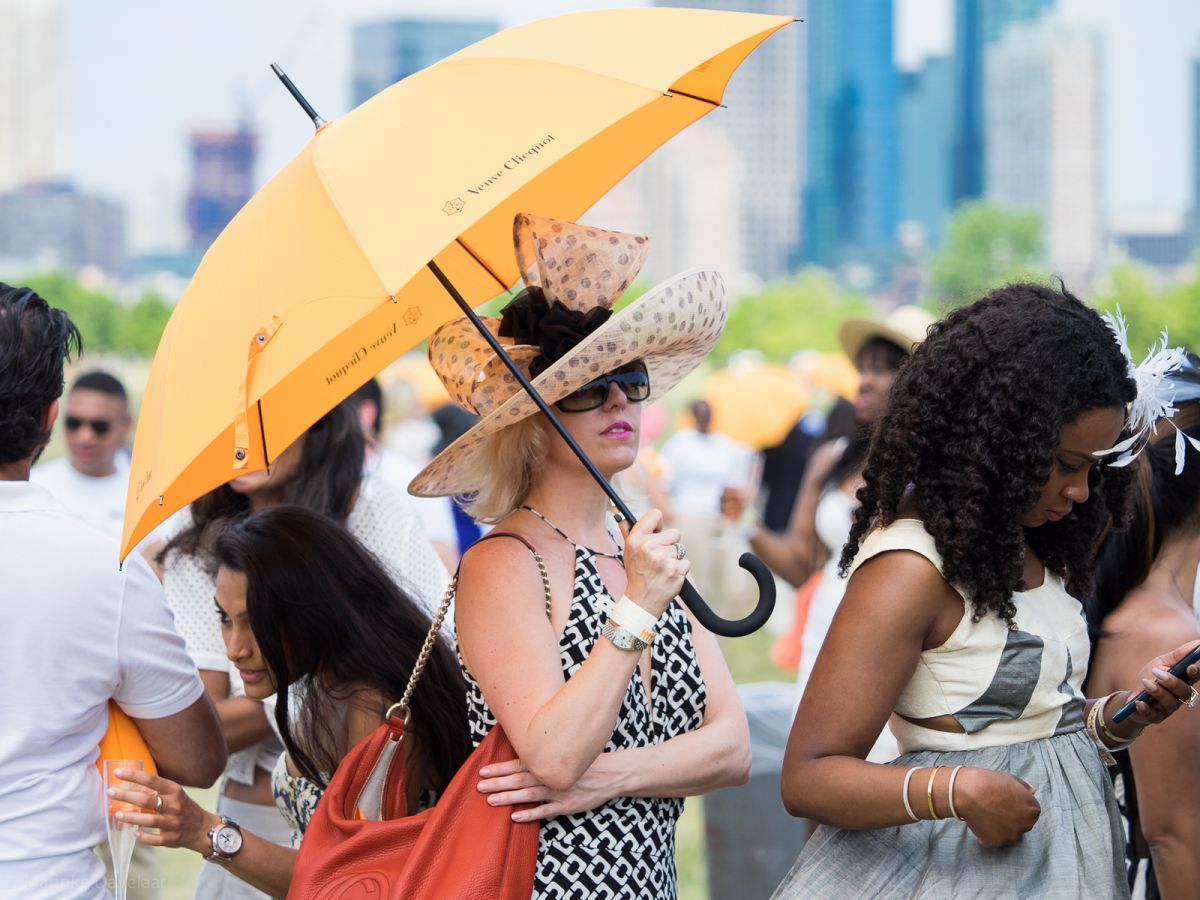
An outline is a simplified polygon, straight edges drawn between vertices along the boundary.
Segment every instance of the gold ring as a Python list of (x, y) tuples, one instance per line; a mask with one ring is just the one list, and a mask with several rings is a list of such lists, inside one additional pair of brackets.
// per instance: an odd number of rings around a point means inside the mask
[(1200, 692), (1197, 692), (1195, 688), (1191, 686), (1190, 691), (1190, 697), (1183, 703), (1188, 709), (1195, 708), (1200, 702)]
[(155, 813), (161, 813), (163, 808), (163, 799), (161, 794), (156, 794), (156, 800), (153, 808)]

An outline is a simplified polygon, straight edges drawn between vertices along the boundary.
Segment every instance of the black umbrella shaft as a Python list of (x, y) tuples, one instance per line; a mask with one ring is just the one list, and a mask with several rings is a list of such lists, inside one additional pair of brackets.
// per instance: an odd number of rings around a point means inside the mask
[(278, 64), (272, 63), (271, 68), (289, 92), (313, 122), (315, 129), (320, 130), (327, 122), (316, 111)]
[(441, 270), (434, 261), (429, 261), (428, 266), (435, 276), (452, 297), (460, 308), (517, 380), (520, 385), (534, 402), (620, 512), (627, 518), (631, 527), (637, 522), (636, 518), (613, 488), (606, 477), (601, 473), (524, 374), (507, 353), (496, 338)]

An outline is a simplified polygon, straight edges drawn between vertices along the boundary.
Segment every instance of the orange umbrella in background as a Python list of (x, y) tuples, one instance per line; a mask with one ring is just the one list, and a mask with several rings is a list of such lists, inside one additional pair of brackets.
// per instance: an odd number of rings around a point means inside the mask
[(857, 395), (860, 376), (854, 365), (845, 354), (838, 352), (813, 352), (804, 354), (792, 362), (791, 367), (802, 382), (812, 387), (819, 388), (852, 402)]
[(747, 366), (731, 366), (715, 373), (704, 384), (701, 395), (710, 405), (713, 415), (712, 428), (758, 450), (778, 445), (809, 406), (809, 393), (804, 381), (787, 366), (761, 363)]
[(792, 17), (682, 9), (646, 8), (579, 13), (536, 22), (499, 33), (397, 83), (340, 119), (325, 123), (279, 72), (319, 129), (308, 146), (253, 197), (212, 245), (172, 315), (154, 359), (135, 438), (121, 556), (173, 512), (238, 475), (263, 468), (324, 413), (447, 320), (512, 287), (518, 276), (512, 246), (512, 221), (519, 210), (572, 221), (663, 142), (720, 104), (727, 81), (744, 58)]

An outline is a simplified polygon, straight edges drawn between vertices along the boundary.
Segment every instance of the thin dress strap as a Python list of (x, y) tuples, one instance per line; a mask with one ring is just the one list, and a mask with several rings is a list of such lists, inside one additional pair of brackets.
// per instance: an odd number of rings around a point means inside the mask
[[(566, 541), (577, 547), (582, 547), (594, 555), (616, 559), (622, 559), (620, 551), (614, 552), (604, 552), (582, 544), (578, 544), (568, 536), (565, 532), (552, 522), (539, 511), (528, 505), (521, 504), (518, 508), (530, 512), (540, 519)], [(615, 537), (614, 539), (610, 533), (609, 535), (616, 545)]]

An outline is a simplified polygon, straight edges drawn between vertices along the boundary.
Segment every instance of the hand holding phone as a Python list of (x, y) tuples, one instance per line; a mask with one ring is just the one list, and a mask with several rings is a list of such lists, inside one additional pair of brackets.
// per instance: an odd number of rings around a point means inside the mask
[[(1192, 679), (1188, 678), (1187, 671), (1190, 667), (1200, 662), (1200, 644), (1169, 669), (1171, 675), (1192, 684)], [(1114, 715), (1112, 719), (1113, 723), (1121, 723), (1136, 711), (1136, 703), (1141, 702), (1151, 702), (1153, 699), (1147, 691), (1142, 691), (1120, 708)]]

